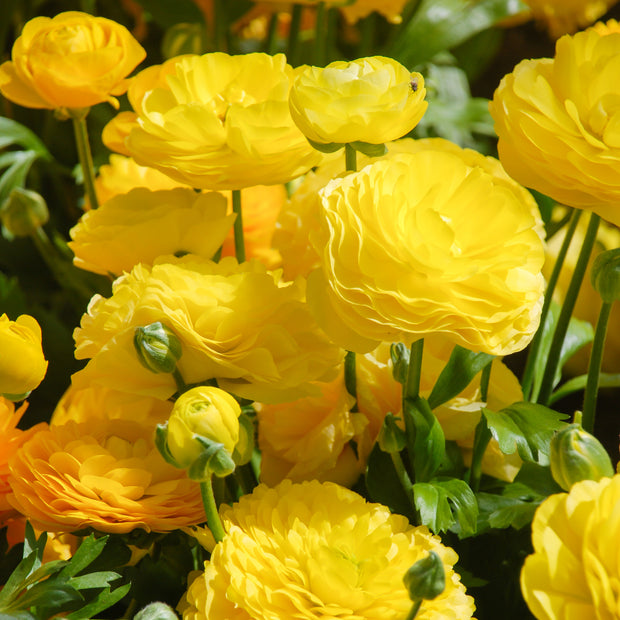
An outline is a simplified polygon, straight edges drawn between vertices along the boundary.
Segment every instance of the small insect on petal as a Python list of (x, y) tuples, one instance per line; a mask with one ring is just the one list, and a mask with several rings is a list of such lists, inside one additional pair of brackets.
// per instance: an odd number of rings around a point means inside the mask
[(411, 88), (413, 92), (417, 92), (418, 88), (418, 78), (413, 78), (410, 83)]

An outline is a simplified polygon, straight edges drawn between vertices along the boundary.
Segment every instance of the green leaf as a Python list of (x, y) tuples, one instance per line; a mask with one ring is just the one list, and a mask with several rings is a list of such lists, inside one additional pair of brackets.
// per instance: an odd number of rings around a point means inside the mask
[(131, 587), (130, 582), (113, 590), (106, 588), (87, 604), (80, 609), (73, 612), (65, 616), (66, 620), (89, 620), (94, 617), (102, 611), (111, 607), (127, 595)]
[(15, 157), (13, 164), (4, 172), (0, 178), (0, 207), (7, 198), (13, 189), (17, 187), (24, 187), (27, 175), (32, 165), (38, 156), (36, 151), (22, 151), (16, 152), (17, 157)]
[(60, 582), (53, 578), (38, 583), (34, 585), (15, 601), (9, 609), (22, 610), (26, 610), (32, 607), (37, 607), (37, 614), (47, 618), (64, 610), (67, 606), (83, 600), (82, 595), (65, 582)]
[(36, 559), (36, 553), (31, 553), (23, 558), (11, 574), (0, 592), (0, 612), (7, 610), (14, 600), (18, 596), (22, 589), (22, 583), (27, 578), (31, 571)]
[(52, 158), (48, 150), (38, 136), (25, 126), (11, 119), (0, 116), (0, 149), (13, 145), (17, 145), (29, 151), (34, 151), (37, 156), (46, 159), (51, 160)]
[(455, 523), (455, 519), (451, 511), (446, 490), (431, 482), (420, 482), (413, 485), (414, 498), (415, 504), (420, 516), (421, 522), (432, 530), (436, 534), (446, 531)]
[(463, 391), (483, 368), (492, 361), (493, 356), (485, 353), (475, 353), (456, 344), (446, 365), (439, 376), (428, 399), (431, 410), (455, 397)]
[(475, 535), (477, 527), (478, 507), (476, 498), (474, 493), (470, 487), (465, 481), (454, 478), (438, 478), (431, 482), (446, 492), (456, 522), (455, 527), (451, 529), (456, 532), (460, 539)]
[(108, 535), (97, 538), (92, 534), (85, 538), (65, 568), (61, 571), (60, 576), (66, 580), (76, 575), (83, 570), (97, 558), (101, 553), (108, 539)]
[[(560, 386), (552, 395), (548, 404), (553, 404), (559, 400), (584, 389), (587, 382), (587, 375), (584, 374), (570, 379)], [(599, 388), (615, 388), (620, 387), (620, 374), (601, 373), (599, 376)]]
[(121, 578), (121, 575), (112, 571), (101, 571), (73, 577), (67, 582), (77, 590), (96, 588), (103, 588), (109, 586), (110, 582), (116, 581)]
[(313, 148), (323, 153), (332, 153), (337, 151), (345, 147), (345, 144), (337, 143), (322, 143), (316, 142), (307, 138), (307, 140)]
[(445, 437), (442, 428), (425, 399), (419, 397), (414, 400), (406, 399), (404, 403), (403, 413), (406, 429), (412, 428), (414, 432), (414, 454), (409, 454), (409, 458), (412, 460), (416, 483), (430, 480), (443, 462), (445, 455)]

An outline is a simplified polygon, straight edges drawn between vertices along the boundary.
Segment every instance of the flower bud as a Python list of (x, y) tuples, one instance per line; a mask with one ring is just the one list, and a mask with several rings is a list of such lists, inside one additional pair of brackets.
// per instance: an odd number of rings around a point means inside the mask
[(133, 620), (178, 620), (178, 617), (173, 609), (167, 604), (160, 602), (155, 602), (149, 604), (134, 616)]
[(409, 348), (402, 343), (393, 343), (390, 348), (390, 355), (393, 369), (392, 373), (395, 380), (403, 385), (406, 383), (408, 375), (408, 370), (410, 355)]
[(384, 419), (382, 427), (378, 436), (377, 441), (381, 450), (388, 453), (393, 453), (400, 452), (406, 446), (406, 436), (405, 431), (398, 426), (396, 420), (398, 419), (392, 413), (388, 413)]
[(0, 218), (5, 229), (14, 237), (26, 237), (31, 235), (49, 220), (49, 213), (47, 205), (42, 196), (36, 192), (22, 188), (17, 187), (12, 190), (0, 209)]
[(160, 322), (156, 322), (144, 327), (136, 327), (134, 335), (134, 345), (141, 363), (148, 369), (155, 373), (171, 373), (175, 370), (176, 365), (182, 354), (182, 348), (180, 340), (171, 330)]
[(445, 570), (441, 559), (436, 552), (430, 551), (428, 556), (419, 560), (412, 565), (405, 574), (403, 580), (412, 601), (427, 600), (431, 600), (442, 594), (445, 589)]
[(592, 435), (581, 428), (580, 424), (574, 423), (557, 432), (551, 440), (550, 449), (550, 464), (552, 476), (561, 487), (567, 491), (576, 483), (583, 480), (592, 480), (597, 481), (604, 477), (612, 477), (614, 472), (610, 457), (600, 442)]
[(601, 252), (595, 259), (592, 265), (590, 275), (592, 284), (599, 294), (604, 302), (610, 303), (620, 298), (620, 248)]

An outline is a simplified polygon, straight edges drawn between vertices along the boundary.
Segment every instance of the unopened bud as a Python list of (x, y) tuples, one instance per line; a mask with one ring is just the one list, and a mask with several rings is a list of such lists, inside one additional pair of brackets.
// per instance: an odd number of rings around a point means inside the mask
[(388, 413), (385, 417), (379, 434), (377, 440), (379, 447), (383, 452), (392, 453), (396, 453), (402, 451), (406, 444), (406, 436), (405, 431), (398, 426), (397, 421), (399, 418), (395, 417), (392, 413)]
[(610, 303), (620, 298), (620, 248), (601, 252), (593, 262), (590, 275), (592, 284), (599, 294), (604, 302)]
[(396, 343), (391, 345), (390, 354), (393, 368), (392, 373), (395, 380), (403, 385), (407, 382), (410, 353), (409, 348), (402, 343)]
[(144, 327), (136, 327), (134, 335), (134, 345), (141, 363), (148, 369), (155, 373), (172, 373), (175, 369), (178, 361), (182, 354), (182, 347), (180, 341), (174, 332), (160, 322), (156, 322)]
[(405, 574), (403, 580), (412, 601), (427, 600), (432, 600), (444, 592), (445, 588), (445, 570), (441, 559), (436, 552), (430, 551), (428, 556), (419, 560), (411, 566)]
[(36, 192), (22, 188), (16, 187), (11, 192), (8, 197), (4, 202), (0, 210), (0, 218), (5, 229), (14, 237), (26, 237), (31, 235), (49, 220), (49, 213), (47, 205), (42, 196)]

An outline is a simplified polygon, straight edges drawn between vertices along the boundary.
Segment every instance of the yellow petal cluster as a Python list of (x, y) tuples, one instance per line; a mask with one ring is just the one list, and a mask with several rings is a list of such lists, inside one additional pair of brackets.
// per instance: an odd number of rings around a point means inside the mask
[(422, 603), (418, 618), (470, 618), (474, 610), (473, 599), (467, 595), (453, 567), (458, 558), (453, 550), (445, 546), (423, 526), (413, 528), (403, 516), (391, 514), (385, 506), (369, 503), (356, 493), (334, 484), (315, 481), (297, 484), (286, 481), (274, 488), (260, 485), (252, 494), (242, 497), (238, 504), (221, 509), (222, 520), (227, 533), (223, 541), (216, 546), (202, 576), (194, 580), (187, 594), (183, 619), (228, 618), (242, 620), (269, 618), (273, 620), (333, 618), (399, 620), (407, 616), (412, 604), (402, 580), (406, 570), (430, 551), (435, 551), (442, 560), (446, 575), (446, 589), (438, 598)]
[(565, 35), (556, 42), (555, 57), (521, 61), (501, 82), (489, 106), (499, 138), (498, 148), (500, 160), (508, 173), (521, 184), (539, 191), (564, 204), (592, 210), (611, 223), (620, 224), (620, 211), (617, 206), (620, 199), (620, 182), (617, 171), (620, 160), (620, 84), (615, 77), (620, 69), (620, 33), (612, 30), (606, 35), (602, 29), (591, 28), (573, 36)]
[(203, 189), (239, 189), (252, 186), (284, 183), (304, 173), (320, 161), (320, 155), (311, 148), (292, 120), (288, 108), (288, 98), (294, 72), (281, 53), (274, 56), (258, 53), (235, 56), (216, 52), (203, 55), (185, 55), (172, 60), (159, 73), (152, 67), (143, 79), (139, 74), (135, 87), (130, 92), (130, 99), (137, 115), (135, 124), (131, 125), (124, 146), (139, 164), (156, 168), (178, 181)]
[(312, 239), (322, 265), (308, 277), (308, 301), (323, 329), (341, 346), (360, 353), (369, 352), (381, 342), (403, 342), (407, 344), (424, 335), (439, 334), (469, 349), (500, 355), (518, 352), (529, 343), (538, 326), (544, 282), (540, 271), (544, 260), (544, 248), (538, 232), (539, 221), (508, 185), (479, 167), (467, 165), (459, 156), (446, 152), (427, 150), (380, 160), (355, 173), (331, 182), (322, 191), (321, 228)]
[(37, 387), (41, 382), (46, 374), (48, 362), (44, 358), (41, 342), (42, 336), (40, 326), (34, 318), (28, 315), (22, 315), (12, 322), (5, 313), (0, 318), (0, 380), (0, 394), (11, 396), (20, 396), (28, 393)]
[(139, 263), (130, 273), (116, 280), (111, 298), (94, 297), (75, 334), (77, 359), (92, 358), (84, 369), (74, 375), (73, 382), (83, 388), (92, 382), (117, 389), (167, 399), (177, 390), (172, 375), (152, 373), (140, 364), (134, 350), (134, 328), (160, 321), (172, 330), (182, 343), (183, 353), (177, 367), (187, 384), (199, 383), (215, 377), (222, 389), (245, 398), (267, 402), (287, 400), (313, 391), (312, 381), (332, 379), (343, 356), (343, 351), (331, 343), (319, 329), (304, 301), (305, 285), (303, 280), (285, 284), (279, 283), (278, 272), (270, 272), (256, 260), (240, 263), (228, 256), (217, 263), (189, 255), (183, 258), (155, 264), (152, 268)]
[(532, 538), (534, 553), (526, 558), (521, 574), (521, 590), (532, 613), (538, 620), (556, 620), (562, 618), (596, 618), (612, 620), (620, 616), (620, 548), (617, 542), (620, 536), (620, 520), (618, 516), (620, 501), (620, 474), (611, 478), (604, 478), (599, 481), (584, 481), (574, 484), (569, 493), (555, 494), (546, 499), (537, 510), (532, 525)]
[(190, 253), (210, 259), (223, 243), (232, 227), (235, 216), (227, 213), (227, 201), (220, 193), (212, 192), (198, 194), (189, 187), (155, 191), (145, 188), (136, 188), (125, 194), (120, 194), (104, 203), (98, 209), (85, 212), (79, 221), (70, 231), (71, 239), (69, 246), (74, 253), (74, 265), (96, 273), (117, 276), (129, 271), (138, 263), (151, 264), (160, 256), (172, 254), (179, 256)]
[(36, 17), (27, 23), (12, 49), (12, 60), (0, 65), (0, 92), (8, 99), (26, 107), (54, 109), (63, 108), (86, 108), (104, 101), (119, 105), (112, 96), (124, 93), (127, 88), (125, 77), (144, 59), (146, 52), (125, 27), (111, 20), (75, 11), (68, 11), (52, 17)]
[(98, 420), (79, 424), (72, 422), (37, 432), (11, 460), (9, 482), (14, 492), (10, 502), (37, 527), (53, 531), (74, 531), (88, 527), (104, 532), (126, 533), (138, 528), (159, 532), (165, 532), (206, 521), (199, 485), (189, 480), (184, 472), (166, 463), (153, 443), (153, 427), (127, 420)]
[(391, 58), (375, 56), (351, 61), (335, 61), (324, 67), (307, 67), (295, 79), (290, 95), (290, 111), (294, 121), (308, 139), (317, 143), (349, 143), (357, 141), (380, 144), (403, 137), (417, 125), (426, 110), (424, 80), (421, 74), (409, 72), (404, 66)]

